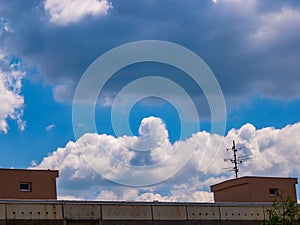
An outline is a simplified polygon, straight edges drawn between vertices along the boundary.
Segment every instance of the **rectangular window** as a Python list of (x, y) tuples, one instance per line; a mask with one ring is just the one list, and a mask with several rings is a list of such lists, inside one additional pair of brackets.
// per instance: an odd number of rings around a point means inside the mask
[(276, 188), (270, 188), (269, 191), (269, 195), (272, 197), (278, 196), (278, 189)]
[(31, 183), (27, 182), (21, 182), (20, 185), (20, 191), (23, 192), (30, 192), (31, 190)]

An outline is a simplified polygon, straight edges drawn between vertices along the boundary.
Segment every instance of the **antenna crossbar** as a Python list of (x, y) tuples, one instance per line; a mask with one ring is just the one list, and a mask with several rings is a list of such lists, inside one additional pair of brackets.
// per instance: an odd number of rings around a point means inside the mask
[(228, 152), (229, 150), (233, 151), (233, 157), (231, 158), (224, 159), (225, 163), (227, 161), (229, 161), (234, 164), (234, 167), (231, 167), (229, 171), (234, 171), (235, 175), (235, 178), (238, 178), (238, 174), (239, 170), (238, 164), (240, 164), (245, 160), (249, 159), (249, 156), (237, 156), (237, 153), (238, 149), (236, 147), (234, 139), (233, 141), (233, 145), (231, 149), (227, 149)]

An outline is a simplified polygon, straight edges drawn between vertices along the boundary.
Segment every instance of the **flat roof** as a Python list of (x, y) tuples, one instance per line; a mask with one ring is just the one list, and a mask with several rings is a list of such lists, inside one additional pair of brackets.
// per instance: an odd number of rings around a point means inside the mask
[(30, 173), (35, 172), (41, 172), (52, 173), (56, 173), (58, 178), (59, 174), (59, 170), (42, 169), (36, 169), (32, 168), (28, 169), (23, 169), (7, 168), (0, 168), (0, 172), (4, 172), (2, 171), (9, 172), (26, 172)]

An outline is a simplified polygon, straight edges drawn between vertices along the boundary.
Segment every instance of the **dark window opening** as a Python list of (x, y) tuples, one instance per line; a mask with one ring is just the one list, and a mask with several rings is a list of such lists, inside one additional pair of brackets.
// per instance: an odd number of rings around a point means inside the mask
[(276, 188), (270, 188), (269, 191), (269, 195), (273, 197), (276, 196), (278, 196), (278, 189)]
[(30, 192), (31, 190), (31, 183), (22, 182), (21, 184), (20, 182), (20, 191), (25, 192)]

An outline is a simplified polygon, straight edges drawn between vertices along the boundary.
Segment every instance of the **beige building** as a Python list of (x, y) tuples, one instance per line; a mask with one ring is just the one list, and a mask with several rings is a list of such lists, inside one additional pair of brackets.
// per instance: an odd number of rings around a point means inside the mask
[(297, 201), (296, 190), (297, 178), (289, 178), (267, 177), (259, 177), (247, 176), (245, 177), (239, 178), (225, 181), (211, 186), (211, 190), (214, 194), (214, 201), (217, 202), (271, 202), (277, 197), (282, 189), (285, 197), (290, 196), (292, 200)]
[(56, 170), (36, 170), (14, 169), (4, 169), (0, 168), (0, 178), (1, 182), (0, 189), (0, 199), (41, 199), (45, 200), (46, 199), (53, 200), (57, 199), (56, 184), (56, 179), (59, 175), (59, 172)]

